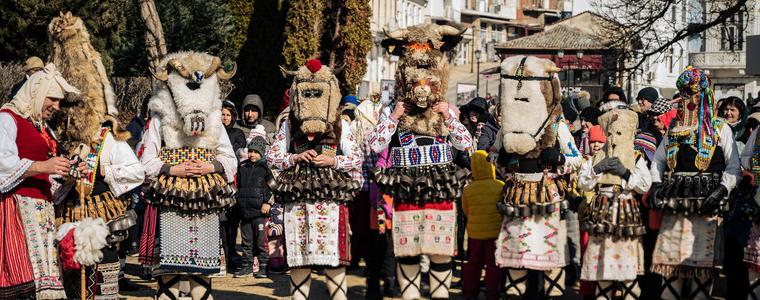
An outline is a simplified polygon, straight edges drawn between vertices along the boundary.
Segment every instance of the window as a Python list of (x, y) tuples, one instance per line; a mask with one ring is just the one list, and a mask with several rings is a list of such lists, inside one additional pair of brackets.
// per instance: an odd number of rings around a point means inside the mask
[(743, 13), (736, 14), (738, 15), (733, 16), (726, 21), (720, 28), (720, 51), (738, 51), (743, 50), (744, 38), (744, 17)]

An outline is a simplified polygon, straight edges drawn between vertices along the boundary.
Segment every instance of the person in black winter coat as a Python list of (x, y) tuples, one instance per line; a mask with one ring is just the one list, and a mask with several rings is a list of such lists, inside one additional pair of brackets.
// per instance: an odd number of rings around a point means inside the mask
[(237, 116), (237, 111), (234, 103), (228, 100), (224, 100), (222, 110), (222, 121), (227, 133), (234, 151), (237, 155), (240, 149), (244, 149), (247, 145), (245, 133), (239, 128), (235, 127)]
[(460, 108), (461, 113), (460, 120), (468, 129), (470, 133), (477, 141), (477, 150), (486, 150), (492, 146), (495, 142), (497, 133), (499, 129), (494, 119), (489, 113), (489, 105), (487, 100), (481, 97), (476, 97), (467, 104)]
[(266, 239), (266, 221), (273, 202), (272, 193), (267, 184), (273, 177), (272, 173), (266, 162), (264, 155), (266, 151), (266, 139), (262, 136), (255, 136), (248, 145), (248, 159), (239, 164), (238, 177), (237, 209), (242, 215), (241, 230), (244, 256), (242, 268), (235, 273), (235, 277), (249, 277), (253, 275), (253, 257), (257, 256), (259, 263), (259, 271), (254, 275), (258, 278), (266, 278), (266, 268), (268, 260), (268, 251)]
[[(234, 263), (239, 257), (236, 247), (236, 243), (239, 225), (241, 217), (239, 212), (233, 209), (229, 209), (224, 213), (220, 214), (220, 232), (222, 235), (222, 245), (226, 259), (226, 268), (230, 273), (234, 271), (235, 267)], [(224, 100), (222, 108), (222, 121), (234, 151), (238, 157), (238, 160), (242, 160), (247, 154), (246, 143), (246, 137), (241, 129), (234, 127), (237, 117), (237, 110), (234, 103), (228, 100)]]

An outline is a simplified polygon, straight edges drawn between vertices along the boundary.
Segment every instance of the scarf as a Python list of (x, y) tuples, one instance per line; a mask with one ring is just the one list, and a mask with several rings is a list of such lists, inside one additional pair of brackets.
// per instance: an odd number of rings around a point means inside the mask
[(41, 117), (44, 101), (46, 97), (62, 99), (66, 93), (79, 93), (78, 89), (70, 85), (52, 63), (48, 63), (42, 70), (32, 74), (19, 90), (12, 100), (2, 106), (2, 109), (7, 109), (12, 111), (25, 119), (29, 119), (38, 124), (42, 122)]

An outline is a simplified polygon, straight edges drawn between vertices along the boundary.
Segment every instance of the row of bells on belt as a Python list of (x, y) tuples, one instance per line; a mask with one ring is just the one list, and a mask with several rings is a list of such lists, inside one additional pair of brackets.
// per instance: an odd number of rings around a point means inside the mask
[(335, 201), (348, 201), (352, 200), (355, 194), (361, 187), (360, 183), (353, 180), (347, 174), (336, 171), (331, 168), (316, 167), (304, 164), (300, 164), (295, 167), (284, 172), (279, 176), (277, 180), (268, 182), (268, 185), (276, 191), (283, 200), (287, 200), (294, 201), (302, 199), (326, 200)]
[(414, 196), (418, 198), (429, 196), (440, 199), (451, 199), (461, 197), (462, 188), (469, 180), (471, 172), (466, 169), (460, 169), (456, 171), (453, 166), (447, 165), (433, 165), (431, 166), (405, 167), (385, 168), (378, 168), (373, 171), (376, 181), (384, 190), (388, 191), (392, 194), (404, 196)]
[(583, 222), (580, 227), (582, 231), (588, 232), (596, 234), (606, 234), (618, 236), (622, 237), (626, 237), (643, 236), (646, 232), (646, 228), (642, 225), (618, 225), (607, 222), (596, 223), (588, 222)]
[(156, 199), (161, 199), (159, 205), (166, 207), (172, 207), (177, 208), (182, 211), (205, 211), (213, 209), (233, 206), (236, 202), (233, 196), (235, 192), (234, 186), (227, 186), (214, 193), (209, 193), (198, 191), (192, 192), (176, 191), (172, 192), (165, 189), (159, 189), (155, 190), (152, 196)]
[[(656, 199), (655, 205), (658, 210), (663, 210), (675, 214), (680, 213), (687, 216), (690, 215), (699, 214), (699, 211), (703, 204), (704, 200), (703, 198), (694, 199), (682, 198), (671, 198), (667, 199)], [(710, 214), (715, 214), (725, 213), (730, 210), (729, 203), (723, 198), (719, 203), (718, 207), (715, 212)]]
[(512, 218), (517, 217), (544, 216), (553, 213), (558, 206), (561, 211), (567, 210), (569, 206), (569, 202), (567, 200), (563, 200), (555, 203), (547, 203), (545, 204), (539, 203), (528, 205), (513, 206), (515, 205), (502, 202), (497, 203), (497, 208), (504, 216)]

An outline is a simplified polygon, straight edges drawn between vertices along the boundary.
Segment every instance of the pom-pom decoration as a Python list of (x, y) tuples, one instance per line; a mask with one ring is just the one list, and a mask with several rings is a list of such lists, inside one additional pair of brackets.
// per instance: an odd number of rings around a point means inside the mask
[(322, 64), (320, 60), (316, 59), (311, 59), (306, 62), (306, 66), (309, 71), (313, 73), (314, 73), (318, 72), (322, 67)]

